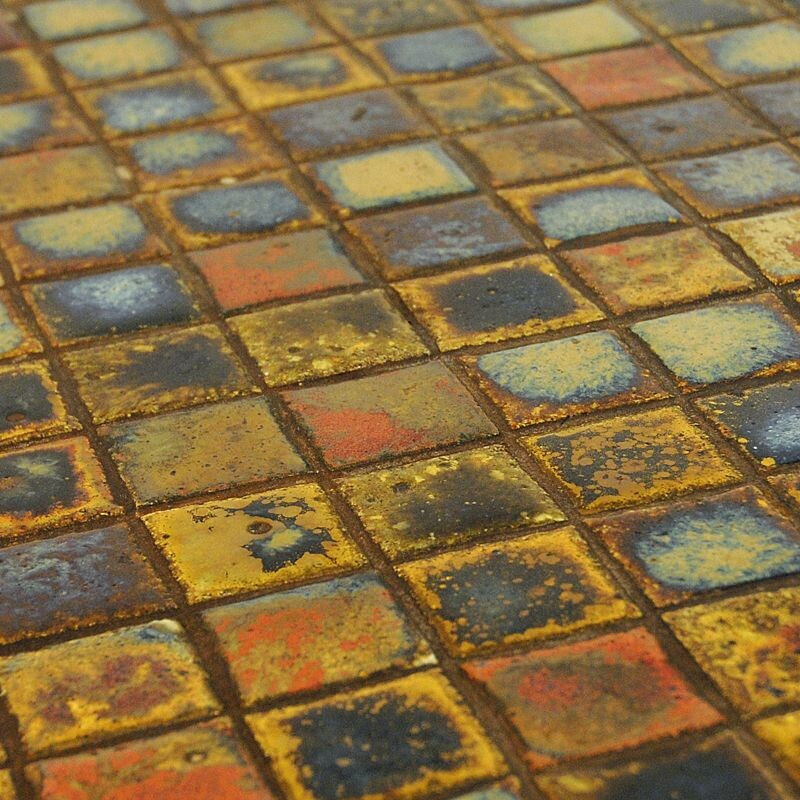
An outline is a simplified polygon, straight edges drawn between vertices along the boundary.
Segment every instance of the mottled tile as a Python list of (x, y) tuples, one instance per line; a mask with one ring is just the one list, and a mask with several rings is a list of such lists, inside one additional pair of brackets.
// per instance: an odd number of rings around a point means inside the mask
[(74, 376), (81, 395), (96, 422), (106, 422), (139, 413), (151, 413), (251, 393), (254, 386), (236, 357), (216, 327), (210, 324), (176, 331), (154, 333), (115, 343), (105, 343), (67, 353), (63, 357)]
[(584, 512), (594, 512), (630, 506), (728, 483), (739, 477), (739, 473), (720, 456), (708, 436), (675, 407), (640, 412), (562, 429), (558, 432), (529, 437), (523, 441), (575, 500)]
[[(334, 467), (419, 451), (438, 446), (463, 442), (493, 434), (495, 428), (460, 382), (438, 361), (371, 376), (283, 393), (284, 398), (329, 464)], [(351, 436), (353, 429), (360, 431), (358, 437)]]
[(800, 132), (800, 81), (796, 79), (782, 82), (743, 87), (739, 92), (754, 107), (785, 134), (795, 134)]
[(312, 230), (233, 244), (192, 253), (188, 256), (205, 277), (217, 302), (224, 311), (238, 310), (248, 306), (275, 300), (285, 300), (325, 290), (363, 283), (363, 277), (354, 267), (337, 240), (324, 230)]
[(419, 797), (502, 774), (506, 770), (501, 757), (465, 704), (439, 671), (428, 671), (308, 704), (250, 716), (248, 721), (263, 749), (271, 755), (279, 783), (295, 800), (334, 800), (338, 798)]
[(764, 741), (781, 765), (796, 781), (800, 781), (800, 710), (782, 715), (760, 720), (754, 723), (753, 727), (757, 736)]
[(440, 456), (409, 464), (350, 476), (340, 481), (340, 487), (360, 518), (368, 533), (392, 559), (424, 553), (440, 547), (469, 542), (481, 536), (517, 531), (563, 520), (564, 516), (541, 488), (502, 447), (492, 446), (450, 455)]
[(274, 589), (348, 571), (366, 564), (365, 559), (344, 531), (338, 518), (320, 488), (313, 484), (301, 484), (242, 497), (215, 500), (151, 514), (144, 517), (144, 522), (169, 561), (171, 569), (192, 603), (260, 589)]
[(526, 222), (536, 225), (542, 233), (547, 244), (553, 246), (562, 242), (599, 234), (639, 228), (648, 225), (662, 225), (680, 222), (680, 213), (662, 198), (646, 176), (636, 169), (624, 169), (603, 174), (565, 180), (522, 188), (505, 190), (500, 193)]
[(380, 35), (458, 22), (464, 19), (465, 15), (460, 5), (452, 0), (320, 0), (319, 10), (329, 23), (341, 33), (357, 37)]
[(520, 733), (528, 749), (527, 761), (534, 770), (567, 759), (617, 751), (690, 730), (702, 729), (722, 721), (718, 712), (694, 694), (668, 660), (655, 638), (641, 627), (629, 631), (518, 655), (474, 662), (466, 666), (468, 674), (485, 685), (489, 692), (497, 698)]
[(29, 753), (45, 756), (76, 745), (100, 742), (114, 736), (159, 724), (186, 721), (219, 712), (219, 706), (179, 624), (172, 620), (165, 619), (54, 645), (39, 651), (19, 654), (0, 659), (0, 681), (12, 712), (18, 719), (23, 741)]
[(364, 244), (384, 277), (391, 279), (407, 276), (421, 270), (437, 268), (474, 259), (486, 260), (529, 249), (529, 245), (514, 225), (483, 196), (445, 201), (432, 206), (394, 211), (348, 222), (346, 228)]
[(94, 517), (113, 514), (119, 510), (106, 484), (102, 469), (85, 438), (76, 437), (8, 452), (0, 455), (0, 538), (11, 538), (33, 531), (76, 522), (83, 522)]
[(443, 351), (467, 346), (507, 340), (594, 321), (603, 318), (602, 312), (565, 281), (556, 268), (546, 257), (536, 255), (501, 264), (474, 267), (435, 276), (405, 281), (394, 286), (406, 304), (434, 338)]
[(607, 331), (598, 331), (567, 338), (496, 351), (466, 358), (467, 365), (482, 390), (501, 411), (511, 427), (516, 428), (536, 423), (562, 419), (597, 410), (638, 403), (666, 395), (647, 369), (641, 367), (615, 333)]
[(27, 23), (39, 37), (45, 40), (52, 41), (126, 29), (137, 26), (148, 21), (148, 16), (135, 0), (50, 0), (27, 5), (23, 9), (23, 14)]
[(21, 319), (7, 292), (0, 291), (0, 359), (13, 357), (25, 354), (40, 352), (43, 348), (36, 338), (32, 335), (27, 326)]
[(54, 89), (47, 72), (41, 62), (33, 52), (26, 48), (19, 48), (0, 53), (0, 101), (5, 102), (43, 96), (52, 93)]
[(87, 126), (74, 114), (64, 97), (55, 97), (7, 105), (3, 106), (0, 118), (0, 155), (36, 149), (43, 149), (85, 143), (91, 141), (93, 137)]
[(354, 679), (362, 679), (390, 669), (407, 668), (433, 663), (435, 659), (425, 642), (412, 627), (381, 580), (371, 573), (329, 581), (205, 611), (204, 617), (217, 638), (246, 706), (262, 700), (311, 690)]
[(664, 36), (693, 33), (757, 22), (776, 16), (778, 12), (763, 0), (629, 0), (630, 7)]
[(676, 636), (731, 703), (746, 716), (787, 703), (796, 703), (800, 697), (797, 675), (800, 671), (800, 651), (797, 646), (798, 630), (797, 620), (800, 613), (800, 588), (792, 587), (726, 599), (700, 606), (690, 607), (666, 613), (664, 617)]

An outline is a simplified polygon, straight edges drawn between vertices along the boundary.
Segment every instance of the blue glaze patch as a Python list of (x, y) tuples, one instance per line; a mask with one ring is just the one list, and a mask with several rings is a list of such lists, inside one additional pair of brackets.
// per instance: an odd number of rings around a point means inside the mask
[(4, 302), (0, 301), (0, 355), (4, 355), (15, 350), (23, 344), (25, 340), (25, 336), (23, 332), (11, 317), (10, 313)]
[(315, 52), (268, 61), (260, 66), (255, 76), (258, 80), (285, 84), (299, 91), (320, 88), (332, 88), (344, 82), (349, 75), (346, 66), (335, 53)]
[(744, 88), (739, 91), (763, 114), (775, 124), (788, 133), (796, 133), (800, 131), (800, 80), (795, 79), (790, 81), (758, 85)]
[(52, 132), (53, 105), (51, 100), (39, 100), (30, 102), (4, 106), (0, 115), (0, 152), (32, 144), (42, 137)]
[(192, 130), (166, 134), (137, 141), (131, 145), (131, 152), (138, 166), (146, 172), (161, 175), (168, 175), (180, 169), (194, 168), (213, 163), (222, 159), (234, 157), (241, 152), (237, 139), (234, 135), (211, 129), (213, 130)]
[(26, 6), (23, 11), (26, 20), (39, 37), (48, 40), (57, 40), (123, 29), (146, 22), (148, 17), (133, 0), (52, 0)]
[(733, 30), (720, 37), (708, 40), (707, 45), (715, 64), (720, 68), (736, 75), (750, 76), (789, 71), (800, 67), (800, 27), (793, 23), (777, 21), (760, 25)]

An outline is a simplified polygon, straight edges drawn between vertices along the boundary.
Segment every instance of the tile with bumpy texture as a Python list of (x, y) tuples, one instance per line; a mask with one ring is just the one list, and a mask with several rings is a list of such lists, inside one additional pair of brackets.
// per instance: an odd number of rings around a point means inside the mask
[(40, 651), (23, 653), (0, 659), (0, 681), (12, 712), (18, 719), (23, 742), (30, 753), (41, 756), (78, 745), (101, 742), (111, 737), (168, 722), (186, 721), (218, 713), (219, 706), (179, 624), (173, 620), (163, 619), (132, 627), (53, 645)]
[(464, 19), (465, 14), (460, 5), (453, 0), (321, 0), (319, 7), (320, 12), (331, 25), (339, 32), (356, 38), (401, 32), (407, 30), (456, 23)]
[(612, 553), (634, 577), (647, 595), (658, 606), (672, 605), (709, 591), (800, 572), (800, 533), (788, 518), (773, 508), (769, 501), (756, 489), (745, 487), (701, 499), (662, 505), (643, 511), (626, 512), (589, 521), (590, 525)]
[(788, 81), (743, 87), (739, 92), (743, 97), (763, 115), (786, 134), (795, 134), (800, 132), (800, 82), (796, 78)]
[(24, 6), (23, 13), (26, 21), (39, 38), (50, 41), (79, 37), (119, 30), (137, 26), (148, 21), (148, 16), (135, 0), (48, 0)]
[(64, 98), (57, 97), (29, 101), (3, 106), (3, 113), (0, 119), (0, 155), (36, 149), (52, 148), (85, 143), (91, 141), (93, 137), (89, 129), (82, 120), (76, 116)]
[(358, 515), (367, 532), (392, 560), (424, 553), (441, 547), (466, 543), (482, 536), (513, 532), (564, 520), (564, 515), (542, 489), (501, 446), (492, 446), (433, 458), (381, 470), (351, 475), (339, 482), (339, 486)]
[(144, 522), (169, 561), (171, 569), (192, 603), (260, 589), (275, 589), (348, 571), (365, 565), (365, 559), (344, 531), (338, 518), (320, 488), (313, 484), (301, 484), (245, 496), (215, 500), (146, 515)]
[(705, 605), (686, 608), (667, 613), (663, 616), (678, 638), (731, 703), (746, 716), (787, 703), (796, 703), (800, 697), (797, 675), (800, 670), (800, 653), (797, 646), (797, 620), (800, 613), (800, 589), (793, 587), (726, 599)]
[(411, 626), (380, 579), (371, 574), (342, 578), (209, 610), (203, 616), (216, 636), (244, 702), (248, 706), (261, 700), (312, 690), (353, 679), (369, 677), (390, 669), (411, 668), (436, 661), (427, 645)]
[(722, 485), (738, 478), (740, 473), (720, 456), (710, 438), (675, 407), (656, 410), (649, 410), (569, 428), (561, 428), (558, 432), (529, 437), (523, 442), (552, 473), (585, 513), (621, 508)]
[(533, 344), (467, 357), (463, 359), (483, 391), (500, 410), (512, 428), (570, 417), (600, 409), (639, 403), (666, 395), (647, 369), (641, 367), (615, 333), (607, 331), (599, 331), (568, 338)]
[(465, 704), (438, 671), (429, 671), (310, 703), (247, 717), (248, 721), (264, 751), (270, 754), (280, 785), (295, 800), (336, 800), (340, 798), (364, 799), (387, 797), (410, 800), (503, 774), (505, 767), (501, 757)]
[(523, 654), (469, 663), (466, 667), (468, 674), (485, 685), (489, 692), (497, 698), (520, 733), (528, 749), (526, 758), (532, 768), (537, 769), (567, 759), (617, 751), (688, 731), (706, 728), (722, 721), (719, 713), (694, 694), (668, 660), (655, 638), (641, 627), (633, 630)]
[(705, 31), (757, 22), (776, 16), (778, 12), (764, 0), (630, 0), (628, 5), (648, 23), (654, 26), (660, 35), (669, 36)]
[(398, 571), (409, 583), (418, 600), (429, 612), (436, 629), (453, 655), (466, 656), (486, 649), (567, 634), (588, 627), (640, 615), (635, 606), (625, 600), (574, 529), (538, 533), (509, 541), (480, 545), (470, 549), (400, 566)]
[[(438, 361), (375, 375), (283, 393), (284, 398), (330, 466), (336, 467), (421, 451), (434, 447), (465, 442), (494, 434), (496, 429), (460, 382)], [(359, 437), (351, 436), (353, 429), (359, 430)]]
[(305, 462), (287, 440), (274, 419), (265, 398), (257, 397), (206, 406), (140, 420), (104, 426), (100, 431), (121, 474), (138, 505), (173, 499), (254, 482), (284, 477), (306, 471)]
[(46, 70), (39, 59), (35, 56), (31, 50), (24, 48), (20, 48), (0, 54), (0, 103), (39, 97), (53, 92), (54, 88)]
[(768, 747), (782, 766), (796, 781), (800, 781), (800, 710), (779, 716), (763, 719), (754, 723), (753, 727), (756, 734)]
[(0, 359), (9, 358), (25, 354), (40, 352), (43, 348), (36, 338), (30, 332), (27, 325), (21, 320), (16, 308), (7, 292), (0, 291)]
[(603, 313), (563, 279), (554, 265), (545, 257), (537, 255), (495, 265), (473, 267), (436, 276), (406, 281), (395, 285), (396, 290), (413, 313), (430, 332), (442, 350), (454, 350), (466, 345), (474, 345), (507, 340), (603, 319)]

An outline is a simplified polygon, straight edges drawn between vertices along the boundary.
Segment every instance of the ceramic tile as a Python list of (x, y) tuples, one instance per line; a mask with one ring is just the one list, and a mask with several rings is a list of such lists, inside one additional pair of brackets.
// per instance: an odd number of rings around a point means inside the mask
[(798, 734), (800, 719), (800, 712), (791, 712), (786, 714), (757, 721), (753, 726), (757, 736), (765, 742), (786, 771), (796, 780), (800, 780), (800, 741)]
[(115, 31), (137, 26), (148, 21), (148, 16), (135, 0), (48, 0), (44, 2), (33, 3), (25, 6), (23, 12), (26, 21), (38, 36), (44, 40), (53, 41)]
[(45, 68), (38, 57), (30, 50), (26, 48), (18, 48), (0, 53), (0, 101), (5, 102), (15, 101), (42, 96), (54, 92), (54, 87)]
[(800, 83), (796, 79), (787, 81), (743, 87), (739, 92), (753, 107), (786, 134), (795, 134), (800, 132), (800, 111), (798, 111), (798, 101), (800, 101)]
[(0, 120), (0, 155), (6, 155), (11, 153), (89, 143), (93, 137), (87, 126), (77, 117), (63, 97), (55, 97), (5, 105)]
[(767, 3), (762, 0), (629, 0), (630, 7), (661, 34), (667, 36), (699, 32), (757, 22), (776, 16), (778, 12)]
[(371, 0), (322, 0), (319, 4), (321, 13), (331, 25), (343, 34), (355, 37), (373, 36), (460, 22), (466, 15), (459, 4), (453, 0)]

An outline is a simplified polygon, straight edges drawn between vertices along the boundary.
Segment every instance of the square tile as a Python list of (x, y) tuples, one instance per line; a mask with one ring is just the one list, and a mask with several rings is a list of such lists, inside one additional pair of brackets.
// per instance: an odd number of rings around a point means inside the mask
[(698, 300), (718, 294), (752, 289), (753, 281), (730, 262), (710, 240), (696, 229), (687, 229), (655, 236), (630, 237), (624, 240), (582, 249), (562, 252), (562, 256), (587, 284), (600, 295), (613, 312), (621, 314), (642, 309), (663, 307)]
[(200, 14), (211, 13), (217, 11), (224, 11), (255, 4), (257, 0), (165, 0), (165, 5), (170, 12), (176, 16), (181, 17), (188, 17)]
[(500, 264), (474, 267), (425, 278), (411, 280), (396, 284), (395, 288), (406, 304), (432, 335), (442, 350), (451, 350), (466, 346), (507, 340), (603, 319), (603, 313), (565, 281), (547, 257), (535, 255)]
[(640, 412), (562, 429), (558, 432), (530, 437), (523, 441), (573, 498), (584, 512), (596, 512), (640, 504), (728, 483), (738, 478), (740, 474), (718, 454), (711, 440), (677, 408), (667, 408)]
[(487, 260), (529, 249), (529, 245), (515, 226), (483, 196), (441, 202), (434, 205), (388, 212), (355, 220), (346, 224), (347, 230), (359, 239), (369, 252), (382, 275), (389, 280), (412, 275), (419, 271), (442, 267), (471, 260)]
[(300, 484), (245, 496), (215, 500), (146, 515), (144, 520), (156, 543), (164, 552), (172, 571), (191, 603), (263, 589), (274, 589), (338, 574), (366, 565), (365, 559), (344, 531), (342, 525), (321, 489), (314, 484)]
[(753, 727), (757, 736), (765, 742), (785, 771), (791, 775), (796, 781), (800, 781), (800, 717), (800, 710), (782, 715), (760, 720), (754, 723)]
[(321, 162), (308, 169), (318, 188), (344, 217), (353, 211), (389, 207), (405, 203), (474, 191), (475, 186), (454, 160), (436, 143), (426, 142), (353, 155)]
[(380, 86), (382, 81), (378, 74), (359, 56), (349, 49), (341, 46), (316, 50), (312, 52), (252, 60), (224, 66), (221, 70), (223, 76), (236, 92), (243, 104), (250, 110), (269, 109), (304, 101), (308, 101)]
[[(328, 464), (335, 467), (421, 451), (434, 447), (460, 443), (494, 434), (496, 430), (461, 383), (438, 361), (371, 376), (286, 392), (282, 396), (322, 453)], [(359, 430), (359, 437), (352, 437), (353, 430)]]
[(796, 79), (782, 82), (742, 87), (739, 92), (751, 105), (784, 133), (788, 135), (800, 132), (800, 81)]
[(0, 561), (0, 640), (3, 644), (86, 627), (174, 606), (147, 559), (141, 554), (126, 529), (121, 526), (107, 528), (25, 543), (3, 549)]
[(706, 728), (722, 721), (720, 714), (693, 692), (670, 663), (655, 638), (642, 627), (629, 631), (513, 656), (475, 662), (466, 666), (468, 674), (485, 685), (489, 692), (497, 698), (520, 733), (528, 749), (526, 758), (532, 769), (542, 768), (566, 759), (609, 753), (688, 731)]
[(615, 133), (624, 140), (646, 161), (661, 160), (754, 143), (775, 137), (767, 128), (756, 124), (746, 115), (723, 97), (711, 96), (672, 101), (657, 105), (617, 111), (605, 115), (601, 118)]
[(596, 331), (572, 337), (491, 352), (465, 358), (468, 368), (482, 390), (501, 411), (511, 427), (518, 428), (527, 425), (567, 418), (601, 409), (639, 403), (666, 395), (649, 371), (640, 365), (615, 333), (608, 331)]
[(573, 118), (568, 118), (529, 124), (503, 129), (471, 134), (460, 139), (461, 144), (480, 160), (490, 175), (491, 185), (496, 186), (561, 177), (577, 173), (623, 164), (626, 160), (624, 155), (598, 137), (582, 122)]
[(262, 700), (307, 691), (354, 679), (363, 679), (391, 669), (410, 668), (435, 662), (435, 657), (395, 603), (383, 582), (372, 573), (316, 584), (205, 611), (204, 617), (217, 639), (246, 706)]
[(339, 798), (422, 797), (463, 784), (497, 776), (506, 769), (501, 757), (465, 704), (438, 671), (429, 671), (307, 704), (251, 716), (247, 719), (263, 749), (270, 754), (280, 785), (295, 800), (335, 800)]
[(134, 27), (147, 22), (148, 17), (135, 0), (50, 0), (27, 5), (22, 9), (25, 20), (39, 38), (49, 41), (85, 36)]
[(55, 91), (47, 72), (41, 62), (32, 51), (26, 48), (19, 48), (0, 53), (0, 101), (6, 102), (43, 96)]
[(787, 703), (796, 703), (800, 697), (797, 675), (800, 671), (800, 654), (796, 641), (797, 620), (800, 613), (800, 590), (797, 586), (743, 596), (669, 612), (663, 616), (678, 638), (729, 701), (744, 714), (749, 715)]
[(364, 278), (355, 268), (337, 240), (324, 230), (311, 230), (232, 244), (207, 250), (191, 252), (187, 255), (204, 276), (217, 302), (224, 311), (232, 311), (265, 302), (295, 298), (321, 291), (364, 283)]
[(662, 165), (657, 170), (666, 183), (707, 218), (714, 218), (766, 205), (800, 200), (800, 157), (778, 144), (767, 145)]
[(272, 415), (265, 397), (255, 397), (101, 427), (100, 431), (123, 478), (138, 504), (174, 499), (204, 492), (301, 473), (307, 469), (304, 461), (285, 437)]
[(205, 676), (191, 649), (181, 626), (173, 620), (165, 619), (54, 645), (39, 651), (18, 654), (0, 659), (0, 681), (12, 712), (18, 719), (23, 742), (30, 754), (49, 755), (66, 748), (93, 743), (155, 725), (191, 720), (220, 712), (219, 704), (212, 695)]
[(757, 22), (777, 16), (778, 12), (763, 0), (693, 0), (629, 0), (628, 5), (663, 36), (672, 36), (680, 34), (695, 33)]
[(129, 204), (112, 203), (104, 205), (70, 210), (32, 217), (0, 227), (0, 243), (18, 281), (47, 277), (84, 268), (108, 266), (165, 255), (169, 250), (148, 227), (137, 208)]
[(522, 65), (496, 71), (486, 74), (438, 84), (432, 84), (414, 87), (412, 92), (417, 101), (431, 118), (445, 131), (459, 131), (491, 124), (508, 124), (534, 118), (540, 119), (569, 113), (569, 107), (543, 80), (539, 71), (534, 66)]
[(75, 437), (3, 453), (0, 457), (0, 486), (3, 490), (0, 496), (0, 538), (4, 539), (17, 537), (26, 533), (72, 523), (83, 522), (98, 516), (111, 515), (119, 511), (106, 484), (102, 468), (85, 438)]
[(392, 560), (418, 555), (441, 547), (466, 543), (483, 536), (517, 531), (564, 520), (564, 516), (544, 491), (501, 446), (493, 446), (437, 457), (376, 471), (352, 475), (340, 480), (339, 485), (369, 534)]
[(146, 265), (116, 271), (33, 285), (24, 293), (32, 305), (37, 319), (55, 343), (64, 344), (88, 338), (135, 332), (146, 328), (190, 322), (201, 316), (198, 307), (180, 275), (174, 268), (163, 265)]
[(800, 572), (800, 533), (787, 517), (775, 510), (761, 492), (751, 487), (744, 487), (698, 500), (692, 500), (653, 507), (643, 511), (626, 512), (590, 521), (590, 525), (612, 553), (633, 576), (642, 589), (657, 606), (672, 605), (715, 590)]
[(272, 800), (272, 795), (262, 783), (254, 767), (227, 720), (221, 719), (195, 725), (173, 732), (86, 753), (39, 761), (27, 768), (27, 777), (45, 799), (71, 796), (78, 800), (86, 800), (93, 795), (100, 798), (148, 796), (155, 797), (162, 793), (173, 800), (210, 800), (227, 796), (239, 800)]
[(73, 374), (82, 397), (96, 422), (105, 422), (140, 413), (151, 413), (251, 393), (256, 389), (216, 326), (211, 324), (174, 331), (154, 333), (114, 343), (106, 343), (66, 353), (63, 358)]
[(40, 352), (43, 348), (36, 338), (32, 335), (27, 326), (21, 319), (7, 292), (0, 291), (0, 359), (13, 357), (25, 354)]
[(387, 299), (384, 291), (375, 289), (355, 294), (342, 295), (269, 308), (229, 319), (229, 323), (261, 370), (268, 385), (277, 386), (344, 373), (372, 366), (427, 355), (428, 351), (411, 326)]
[(339, 33), (355, 37), (374, 36), (455, 23), (464, 19), (465, 15), (460, 5), (453, 0), (438, 0), (434, 2), (427, 0), (320, 0), (319, 11)]
[(64, 97), (54, 97), (17, 103), (3, 106), (3, 114), (0, 118), (0, 156), (35, 149), (43, 149), (85, 143), (91, 141), (93, 136), (84, 122), (75, 115)]
[(660, 44), (571, 57), (544, 64), (543, 69), (576, 98), (579, 103), (588, 110), (701, 93), (709, 91), (709, 85), (684, 67), (682, 63)]
[(525, 221), (538, 227), (548, 246), (599, 234), (639, 228), (643, 226), (673, 224), (681, 220), (681, 214), (662, 198), (647, 177), (637, 169), (624, 169), (611, 172), (520, 188), (501, 191), (501, 195)]
[(570, 528), (552, 532), (538, 533), (509, 541), (478, 545), (470, 549), (401, 565), (398, 570), (431, 617), (433, 624), (452, 654), (460, 657), (499, 646), (549, 638), (628, 617), (640, 617), (638, 610), (623, 597), (577, 533)]

